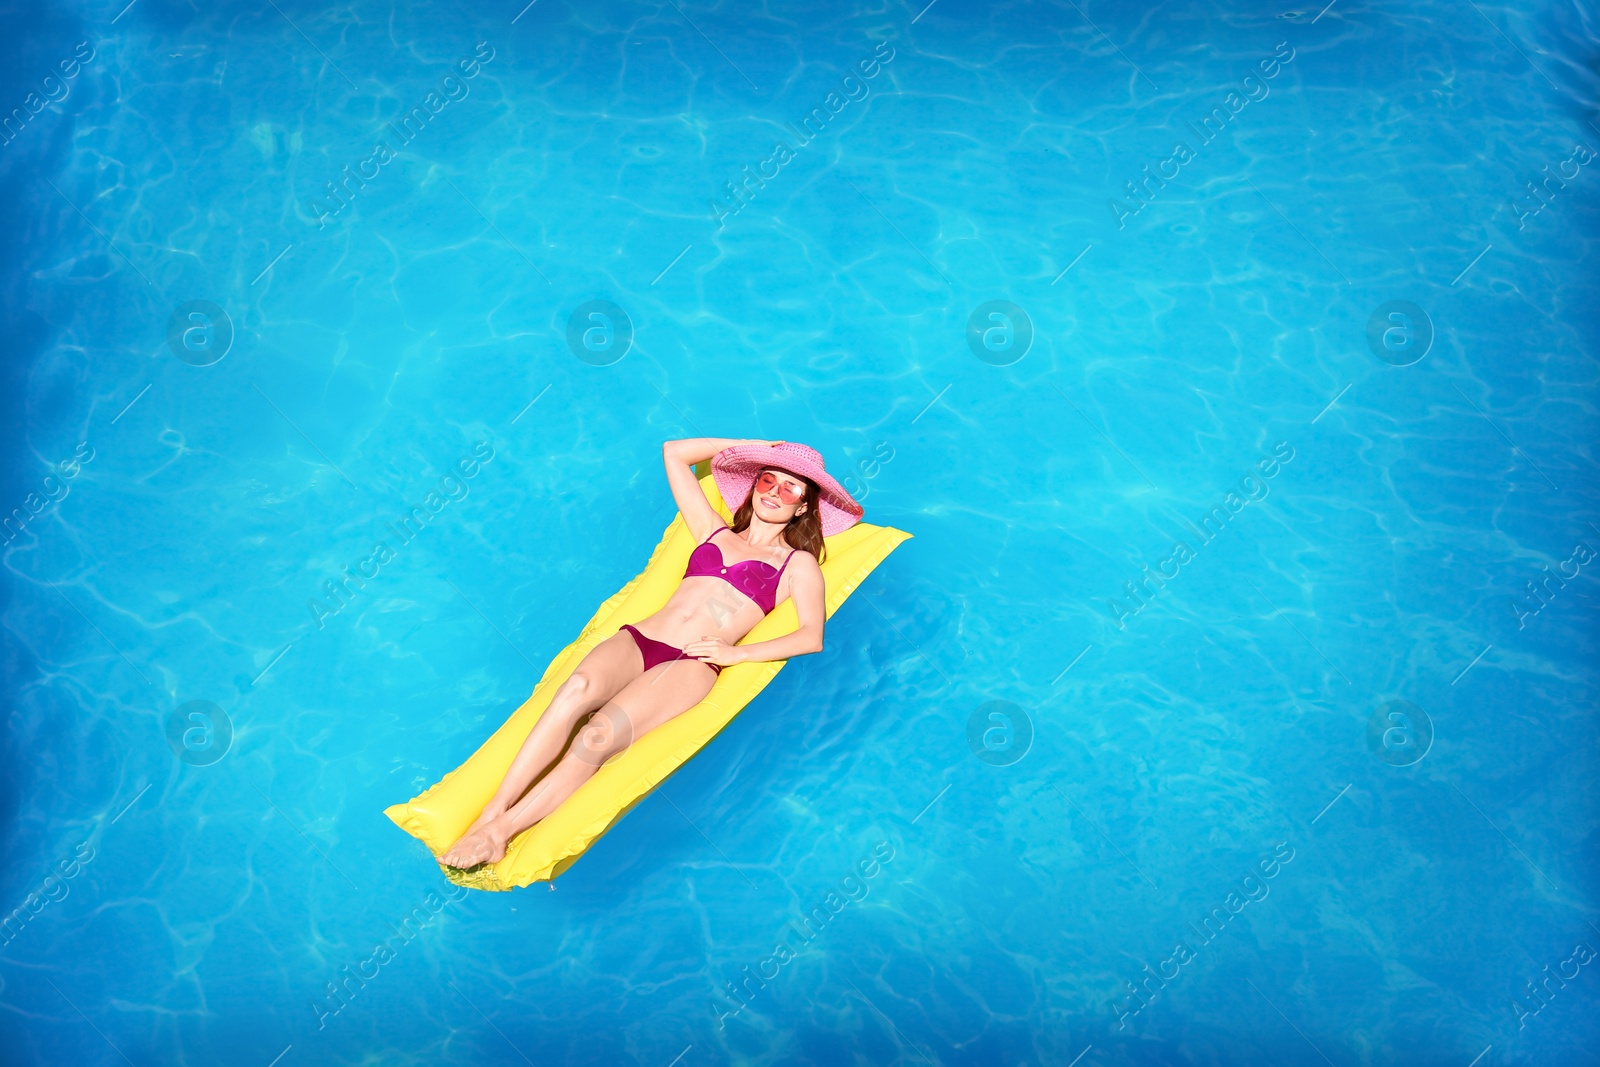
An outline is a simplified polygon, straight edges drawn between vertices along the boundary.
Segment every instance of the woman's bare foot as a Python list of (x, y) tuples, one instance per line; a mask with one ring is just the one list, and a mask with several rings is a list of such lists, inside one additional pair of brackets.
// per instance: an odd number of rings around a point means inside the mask
[(503, 808), (493, 806), (491, 801), (491, 805), (486, 806), (479, 815), (461, 836), (460, 840), (472, 834), (503, 814)]
[(442, 865), (458, 868), (470, 868), (485, 863), (497, 862), (504, 856), (510, 835), (496, 817), (483, 822), (482, 826), (476, 825), (466, 833), (438, 858), (438, 862)]

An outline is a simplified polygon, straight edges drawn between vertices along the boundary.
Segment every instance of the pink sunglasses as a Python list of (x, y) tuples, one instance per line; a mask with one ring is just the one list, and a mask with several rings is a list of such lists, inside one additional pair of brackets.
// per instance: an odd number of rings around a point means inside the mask
[(797, 504), (804, 500), (806, 493), (805, 485), (789, 482), (779, 482), (778, 477), (770, 471), (764, 471), (757, 478), (754, 485), (755, 491), (760, 494), (769, 493), (776, 485), (779, 498), (786, 504)]

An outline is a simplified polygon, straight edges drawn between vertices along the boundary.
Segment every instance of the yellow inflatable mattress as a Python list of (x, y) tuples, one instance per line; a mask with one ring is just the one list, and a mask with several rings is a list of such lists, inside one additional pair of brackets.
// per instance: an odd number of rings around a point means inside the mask
[[(746, 662), (724, 668), (704, 701), (638, 739), (605, 764), (558, 809), (511, 840), (501, 861), (468, 870), (441, 868), (452, 882), (474, 889), (502, 891), (556, 878), (661, 782), (701, 749), (773, 679), (786, 661)], [(422, 794), (384, 813), (438, 856), (465, 831), (497, 789), (516, 754), (556, 690), (591, 648), (620, 629), (659, 610), (678, 586), (695, 543), (680, 514), (670, 523), (643, 571), (602, 604), (576, 640), (552, 660), (531, 695), (468, 760)], [(829, 618), (875, 567), (911, 534), (892, 528), (859, 523), (826, 540), (826, 559), (822, 564)], [(784, 602), (753, 629), (740, 644), (769, 640), (797, 630), (799, 621), (791, 599)], [(699, 482), (710, 504), (728, 522), (732, 516), (708, 473)]]

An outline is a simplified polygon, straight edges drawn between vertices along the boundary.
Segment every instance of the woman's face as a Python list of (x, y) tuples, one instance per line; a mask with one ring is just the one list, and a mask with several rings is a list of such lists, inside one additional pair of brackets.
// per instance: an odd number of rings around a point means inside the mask
[(774, 468), (766, 468), (759, 472), (752, 490), (752, 509), (755, 516), (772, 523), (786, 523), (798, 514), (804, 514), (806, 508), (805, 499), (808, 483), (793, 474)]

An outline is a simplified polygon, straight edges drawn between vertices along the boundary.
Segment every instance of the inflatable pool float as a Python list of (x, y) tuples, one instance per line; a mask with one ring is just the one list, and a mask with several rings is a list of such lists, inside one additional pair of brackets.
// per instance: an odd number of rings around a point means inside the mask
[[(780, 671), (787, 661), (737, 663), (722, 670), (705, 700), (638, 739), (607, 762), (558, 809), (511, 840), (501, 861), (468, 869), (440, 868), (452, 882), (471, 888), (502, 891), (556, 878), (658, 785), (720, 732)], [(437, 857), (463, 834), (495, 792), (520, 747), (556, 690), (592, 647), (618, 631), (622, 623), (637, 621), (661, 609), (679, 584), (696, 541), (679, 514), (667, 528), (644, 570), (601, 605), (577, 639), (552, 660), (530, 696), (467, 761), (413, 800), (387, 808), (384, 813), (402, 829), (421, 841)], [(911, 534), (892, 528), (858, 523), (825, 540), (824, 578), (827, 617), (831, 616), (875, 567)], [(798, 630), (798, 616), (789, 599), (760, 621), (740, 644), (769, 640)], [(697, 466), (700, 486), (713, 508), (729, 523), (732, 516), (708, 472)]]

